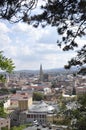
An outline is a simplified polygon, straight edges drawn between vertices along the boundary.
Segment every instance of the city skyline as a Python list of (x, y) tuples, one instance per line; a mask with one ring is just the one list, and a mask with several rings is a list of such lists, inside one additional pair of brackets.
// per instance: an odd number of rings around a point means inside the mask
[[(0, 51), (3, 51), (3, 55), (7, 57), (7, 58), (11, 58), (13, 61), (15, 66), (16, 66), (15, 70), (39, 70), (40, 64), (42, 64), (44, 69), (63, 68), (66, 63), (67, 65), (67, 61), (74, 57), (76, 54), (76, 49), (72, 51), (63, 52), (57, 45), (57, 40), (61, 38), (60, 37), (57, 33), (57, 28), (49, 26), (50, 25), (46, 26), (48, 27), (42, 28), (40, 26), (37, 28), (32, 27), (32, 26), (27, 24), (23, 22), (20, 22), (13, 24), (5, 20), (0, 20), (0, 44), (1, 48)], [(86, 39), (85, 36), (82, 40), (82, 38), (77, 38), (78, 48), (79, 50), (85, 43)], [(33, 12), (40, 13), (39, 7), (41, 4), (45, 4), (45, 2), (43, 3), (44, 2), (40, 0), (38, 3), (38, 8)]]

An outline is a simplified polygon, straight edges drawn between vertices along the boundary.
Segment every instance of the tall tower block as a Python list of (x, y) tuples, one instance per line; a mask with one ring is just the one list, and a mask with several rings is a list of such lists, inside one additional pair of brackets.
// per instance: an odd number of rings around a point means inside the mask
[(40, 69), (39, 80), (42, 81), (43, 81), (43, 75), (42, 64), (40, 65)]

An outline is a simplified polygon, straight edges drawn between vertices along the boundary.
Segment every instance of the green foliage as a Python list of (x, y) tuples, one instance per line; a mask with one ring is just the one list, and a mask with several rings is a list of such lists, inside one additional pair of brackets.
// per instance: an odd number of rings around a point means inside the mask
[[(12, 60), (7, 58), (4, 56), (3, 55), (2, 51), (0, 51), (0, 69), (9, 73), (11, 73), (14, 68), (15, 68), (14, 64)], [(6, 80), (5, 76), (1, 74), (0, 75), (0, 81), (5, 82)]]
[(16, 89), (14, 88), (13, 88), (9, 91), (14, 94), (16, 93)]
[(86, 128), (86, 94), (82, 95), (79, 95), (77, 100), (77, 104), (78, 108), (77, 109), (72, 111), (72, 116), (75, 120), (76, 118), (76, 124), (72, 126), (72, 128), (76, 127), (77, 130), (85, 130)]
[[(25, 125), (15, 126), (10, 128), (10, 130), (23, 130), (31, 125), (29, 124), (27, 125), (26, 123)], [(3, 127), (2, 130), (8, 130), (8, 128), (7, 127)]]
[(66, 109), (66, 104), (63, 102), (61, 102), (59, 108), (60, 106), (60, 112), (63, 113), (64, 113), (64, 112)]
[(0, 94), (3, 95), (9, 94), (10, 93), (8, 89), (4, 88), (1, 88), (0, 90)]
[(4, 56), (3, 55), (1, 51), (0, 54), (0, 66), (1, 70), (6, 70), (6, 72), (10, 72), (8, 73), (12, 72), (12, 71), (15, 67), (11, 59), (9, 59)]
[(57, 86), (57, 85), (56, 81), (53, 81), (51, 85), (51, 88), (56, 88)]
[(76, 110), (72, 110), (71, 112), (71, 116), (72, 114), (74, 118), (77, 119), (80, 117), (80, 112), (77, 108)]
[(2, 81), (4, 83), (6, 80), (4, 76), (5, 75), (0, 74), (0, 81)]
[(86, 115), (82, 116), (81, 116), (77, 122), (77, 124), (78, 130), (85, 130), (86, 128)]
[[(67, 110), (65, 105), (66, 101), (65, 103), (64, 101), (61, 97), (60, 110), (60, 111), (57, 115), (57, 120), (55, 120), (55, 123), (58, 124), (67, 125), (67, 121), (68, 122), (68, 126), (72, 127), (71, 128), (71, 130), (76, 130), (74, 129), (79, 130), (85, 130), (86, 128), (86, 94), (82, 94), (84, 95), (78, 95), (76, 100), (75, 98), (75, 100), (77, 105), (76, 109)], [(72, 122), (71, 124), (72, 120), (74, 120), (73, 124)]]
[[(11, 127), (11, 129), (9, 130), (22, 130), (27, 127), (24, 125), (19, 125), (21, 126), (17, 126)], [(2, 130), (8, 130), (8, 128), (7, 127), (3, 127)]]
[(6, 117), (7, 114), (4, 112), (4, 101), (1, 101), (0, 104), (0, 117), (4, 117), (2, 118)]
[(73, 87), (72, 94), (72, 95), (76, 95), (76, 91), (75, 87)]
[(12, 127), (11, 130), (22, 130), (27, 127), (25, 125), (21, 125), (17, 127), (17, 126)]
[(6, 127), (2, 127), (2, 129), (0, 130), (8, 130), (8, 128)]
[(77, 101), (81, 104), (81, 108), (84, 107), (82, 108), (86, 109), (86, 94), (82, 94), (84, 95), (79, 95), (77, 100), (79, 100)]
[(70, 120), (67, 116), (64, 120), (64, 118), (60, 119), (56, 118), (58, 119), (54, 120), (54, 122), (53, 123), (57, 125), (64, 125), (68, 126), (70, 124)]
[(34, 92), (33, 95), (33, 100), (38, 101), (40, 101), (44, 99), (44, 94), (43, 94), (40, 92)]

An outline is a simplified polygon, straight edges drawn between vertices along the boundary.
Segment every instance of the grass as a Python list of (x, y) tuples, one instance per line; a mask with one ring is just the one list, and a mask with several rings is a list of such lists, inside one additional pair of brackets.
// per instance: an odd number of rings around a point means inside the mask
[[(33, 124), (30, 123), (26, 124), (18, 126), (11, 127), (10, 130), (22, 130), (32, 125)], [(5, 128), (2, 128), (2, 130), (8, 130), (7, 127), (3, 127)]]

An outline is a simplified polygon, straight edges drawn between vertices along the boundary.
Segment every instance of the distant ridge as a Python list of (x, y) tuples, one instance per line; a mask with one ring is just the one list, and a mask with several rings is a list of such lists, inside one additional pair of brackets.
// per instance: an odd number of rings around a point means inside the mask
[[(59, 73), (57, 74), (64, 73), (75, 73), (79, 71), (77, 68), (78, 67), (72, 67), (71, 69), (59, 68), (45, 69), (43, 69), (44, 74), (45, 73), (52, 74), (56, 73), (54, 74)], [(33, 74), (39, 74), (39, 70), (31, 70), (27, 69), (29, 70), (15, 70), (11, 73), (16, 73), (20, 74), (20, 73)], [(5, 73), (7, 72), (3, 72), (1, 71), (0, 73)]]
[[(45, 73), (66, 73), (70, 72), (68, 73), (73, 72), (77, 72), (77, 68), (73, 67), (75, 68), (67, 69), (62, 68), (58, 68), (46, 69), (42, 71)], [(39, 70), (15, 70), (14, 73), (17, 73), (15, 72), (20, 73), (35, 73), (33, 74), (38, 73), (39, 73)]]

